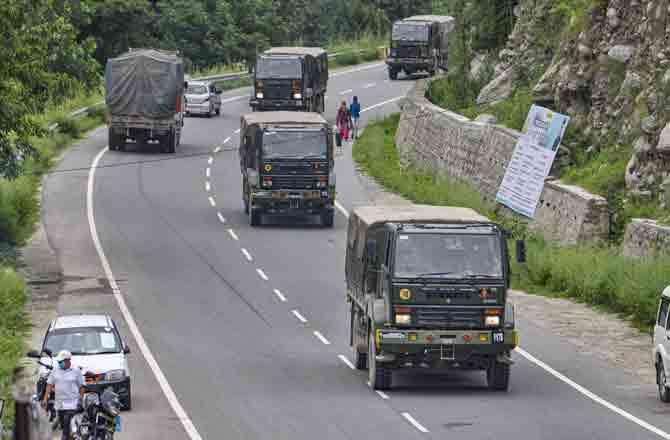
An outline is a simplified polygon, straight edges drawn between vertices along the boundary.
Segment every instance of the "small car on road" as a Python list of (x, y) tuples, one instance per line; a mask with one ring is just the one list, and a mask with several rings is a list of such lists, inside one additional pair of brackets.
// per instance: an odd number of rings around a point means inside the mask
[(222, 102), (220, 96), (222, 91), (216, 88), (213, 83), (200, 81), (189, 81), (188, 86), (185, 92), (186, 102), (186, 114), (201, 114), (210, 117), (214, 114), (220, 115)]
[[(123, 410), (130, 410), (132, 405), (130, 373), (126, 355), (130, 353), (130, 349), (122, 339), (118, 328), (112, 318), (106, 315), (96, 314), (74, 314), (59, 316), (51, 322), (46, 332), (42, 346), (42, 353), (51, 353), (54, 357), (62, 350), (69, 350), (72, 354), (72, 366), (81, 368), (84, 373), (89, 372), (95, 374), (87, 377), (85, 388), (92, 391), (101, 392), (110, 387), (118, 394)], [(55, 359), (44, 359), (52, 365), (56, 365)]]
[(662, 402), (670, 403), (670, 323), (669, 319), (670, 301), (670, 285), (662, 292), (660, 301), (655, 325), (653, 331), (653, 360), (656, 372), (656, 382), (658, 386), (659, 397)]

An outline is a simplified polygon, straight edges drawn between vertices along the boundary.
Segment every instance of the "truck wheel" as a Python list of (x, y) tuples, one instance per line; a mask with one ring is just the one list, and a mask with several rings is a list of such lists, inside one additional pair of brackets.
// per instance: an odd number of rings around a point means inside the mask
[(216, 108), (215, 114), (218, 116), (221, 114), (221, 108), (220, 106)]
[(243, 199), (244, 208), (244, 212), (245, 214), (249, 214), (249, 204), (247, 200), (245, 199)]
[(389, 69), (389, 76), (390, 80), (394, 81), (397, 80), (398, 76), (398, 71), (394, 69)]
[(367, 353), (361, 353), (359, 345), (360, 333), (360, 324), (359, 313), (353, 300), (350, 310), (351, 336), (352, 336), (352, 346), (354, 365), (357, 370), (363, 370), (367, 369)]
[(321, 218), (323, 226), (328, 228), (332, 228), (334, 224), (334, 212), (331, 210), (327, 210), (321, 214)]
[(370, 386), (374, 390), (386, 390), (390, 389), (392, 382), (392, 371), (388, 368), (386, 368), (381, 365), (377, 365), (376, 361), (375, 338), (374, 329), (371, 327), (368, 337), (368, 349), (367, 360)]
[(664, 367), (662, 361), (658, 361), (660, 362), (656, 365), (657, 375), (657, 382), (658, 386), (659, 398), (662, 402), (666, 403), (670, 402), (670, 390), (667, 385), (667, 378)]
[(259, 211), (250, 207), (249, 206), (248, 212), (249, 210), (249, 216), (250, 226), (254, 227), (259, 225), (260, 223), (260, 217), (261, 215)]
[(489, 389), (495, 391), (509, 391), (509, 386), (510, 374), (511, 370), (510, 365), (506, 363), (499, 362), (494, 358), (487, 370), (487, 384)]
[(176, 142), (177, 144), (176, 133), (172, 131), (164, 138), (165, 144), (163, 148), (166, 153), (170, 154), (174, 154), (176, 151)]

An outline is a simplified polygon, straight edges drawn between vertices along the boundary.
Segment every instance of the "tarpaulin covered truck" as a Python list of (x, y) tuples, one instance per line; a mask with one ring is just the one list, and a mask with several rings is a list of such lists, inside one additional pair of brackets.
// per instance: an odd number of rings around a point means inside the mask
[(184, 97), (185, 86), (183, 61), (176, 53), (151, 49), (131, 49), (127, 52), (107, 61), (105, 74), (106, 102), (109, 132), (109, 150), (125, 150), (127, 140), (133, 141), (139, 146), (157, 142), (164, 153), (174, 153), (179, 144), (184, 121), (185, 102)]

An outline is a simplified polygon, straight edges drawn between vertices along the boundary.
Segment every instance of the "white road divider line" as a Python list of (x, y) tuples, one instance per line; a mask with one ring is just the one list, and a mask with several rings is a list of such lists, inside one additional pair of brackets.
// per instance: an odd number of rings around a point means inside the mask
[(342, 362), (350, 368), (350, 369), (355, 370), (355, 367), (347, 357), (341, 354), (337, 356)]
[(217, 216), (220, 221), (220, 222), (225, 224), (226, 221), (221, 212), (217, 212)]
[(325, 345), (330, 345), (330, 341), (329, 341), (318, 331), (314, 331), (313, 334)]
[(211, 186), (209, 181), (206, 181), (205, 184), (205, 190), (208, 192), (212, 191), (211, 190)]
[(212, 165), (212, 164), (214, 160), (214, 159), (211, 155), (208, 159), (208, 164), (211, 165)]
[(102, 157), (109, 150), (105, 146), (94, 159), (91, 165), (88, 178), (86, 201), (88, 223), (93, 243), (118, 306), (142, 354), (155, 377), (161, 389), (177, 418), (182, 424), (187, 434), (191, 440), (202, 440), (201, 436), (180, 402), (164, 374), (140, 331), (138, 326), (127, 305), (114, 276), (99, 239), (95, 222), (93, 197), (96, 169)]
[(365, 89), (371, 88), (376, 86), (376, 83), (372, 82), (374, 83), (370, 83), (364, 86), (364, 90)]
[(239, 238), (236, 233), (235, 233), (233, 229), (228, 229), (228, 232), (231, 237), (236, 241), (240, 240), (239, 239)]
[(269, 277), (265, 274), (263, 270), (259, 268), (256, 269), (256, 270), (258, 274), (264, 281), (268, 281), (269, 279)]
[(277, 289), (274, 289), (273, 291), (275, 294), (280, 300), (280, 301), (285, 302), (287, 301), (286, 297), (282, 294), (282, 292)]
[(207, 168), (206, 169), (206, 176), (207, 178), (211, 177), (211, 168), (209, 167)]
[(244, 96), (237, 96), (222, 100), (221, 103), (224, 104), (240, 100), (249, 97), (246, 95), (242, 95)]
[(417, 421), (408, 413), (404, 412), (400, 414), (411, 424), (421, 432), (424, 433), (429, 433), (430, 431), (423, 426)]
[(239, 134), (241, 130), (242, 129), (237, 129), (237, 131), (236, 129), (234, 133), (236, 134)]
[(335, 73), (329, 76), (332, 78), (340, 76), (363, 71), (380, 68), (385, 66), (385, 63), (379, 62), (381, 63), (377, 63), (362, 67)]
[(298, 310), (292, 310), (292, 314), (302, 323), (307, 323), (307, 319), (303, 316), (302, 316)]
[(585, 396), (615, 413), (664, 439), (670, 440), (670, 434), (629, 413), (622, 409), (607, 401), (555, 370), (547, 364), (533, 356), (518, 346), (516, 352), (539, 367)]
[(209, 196), (208, 198), (209, 200), (209, 202), (213, 208), (214, 207), (216, 206), (216, 203), (213, 197)]
[(245, 248), (241, 248), (241, 251), (242, 253), (249, 262), (253, 261), (253, 259), (251, 255)]
[(403, 96), (399, 96), (376, 104), (361, 110), (361, 113), (364, 113), (379, 107), (385, 106), (386, 105), (400, 100), (405, 98), (404, 94)]
[(215, 148), (213, 152), (216, 154), (217, 154), (221, 151), (221, 147), (219, 146)]
[(342, 95), (346, 95), (353, 92), (353, 89), (348, 89), (343, 91), (342, 91), (338, 94)]
[(230, 141), (231, 139), (231, 137), (227, 137), (223, 142), (224, 145)]

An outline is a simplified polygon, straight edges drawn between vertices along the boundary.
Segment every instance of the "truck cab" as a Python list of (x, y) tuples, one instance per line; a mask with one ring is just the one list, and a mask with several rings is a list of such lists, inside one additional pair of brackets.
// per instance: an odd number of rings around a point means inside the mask
[(328, 72), (328, 57), (326, 51), (320, 48), (279, 47), (270, 49), (257, 57), (254, 76), (253, 94), (250, 100), (250, 105), (254, 111), (273, 110), (302, 111), (323, 113), (325, 109), (325, 95), (327, 90)]
[(448, 51), (448, 33), (454, 28), (454, 18), (446, 16), (413, 16), (393, 23), (391, 34), (390, 50), (386, 62), (389, 72), (390, 79), (396, 80), (400, 72), (404, 71), (407, 76), (421, 71), (428, 72), (431, 77), (440, 69), (447, 71)]
[(393, 370), (452, 369), (486, 370), (489, 388), (502, 391), (508, 388), (511, 361), (510, 353), (517, 345), (513, 305), (507, 302), (507, 290), (510, 284), (510, 268), (507, 245), (507, 233), (494, 223), (470, 209), (413, 205), (409, 207), (358, 207), (350, 218), (347, 246), (346, 275), (349, 299), (351, 303), (350, 339), (357, 368), (369, 370), (370, 382), (375, 389), (390, 389)]
[(333, 227), (336, 177), (334, 167), (333, 138), (329, 123), (316, 113), (290, 112), (264, 112), (250, 114), (242, 117), (240, 147), (240, 163), (243, 179), (242, 186), (244, 207), (252, 226), (260, 225), (263, 215), (290, 216), (318, 215), (323, 225), (327, 227)]

